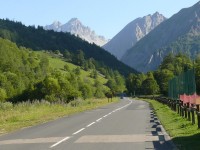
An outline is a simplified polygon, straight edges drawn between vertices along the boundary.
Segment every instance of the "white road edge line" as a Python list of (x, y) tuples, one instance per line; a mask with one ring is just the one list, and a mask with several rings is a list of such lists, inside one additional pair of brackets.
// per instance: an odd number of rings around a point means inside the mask
[(86, 126), (89, 127), (93, 125), (94, 124), (96, 123), (94, 122), (91, 123)]
[(65, 141), (71, 138), (69, 137), (67, 137), (63, 139), (52, 145), (50, 148), (52, 148)]
[(84, 128), (81, 129), (77, 131), (72, 134), (73, 135), (77, 134), (86, 129)]

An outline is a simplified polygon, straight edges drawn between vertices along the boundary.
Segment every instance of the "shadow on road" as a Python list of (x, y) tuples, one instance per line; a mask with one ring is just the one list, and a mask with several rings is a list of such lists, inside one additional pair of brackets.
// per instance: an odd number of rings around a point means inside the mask
[[(153, 136), (157, 136), (159, 140), (157, 141), (156, 141), (151, 142), (153, 143), (153, 147), (146, 147), (147, 150), (149, 149), (164, 150), (172, 150), (177, 149), (173, 143), (171, 139), (169, 139), (169, 138), (166, 134), (162, 126), (154, 112), (152, 108), (150, 115), (150, 121), (149, 121), (151, 125), (150, 129)], [(146, 142), (148, 142), (147, 140)]]

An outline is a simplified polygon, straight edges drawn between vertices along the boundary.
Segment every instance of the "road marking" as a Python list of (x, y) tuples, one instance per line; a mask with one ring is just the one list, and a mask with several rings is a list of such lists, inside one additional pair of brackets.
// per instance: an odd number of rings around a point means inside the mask
[(108, 114), (103, 116), (104, 118), (108, 116)]
[(73, 133), (72, 135), (75, 135), (79, 133), (84, 130), (86, 129), (84, 128), (81, 129)]
[(71, 137), (65, 137), (65, 138), (52, 145), (50, 148), (52, 148), (67, 140)]
[(100, 118), (96, 120), (98, 122), (104, 118)]
[(74, 142), (77, 143), (126, 143), (141, 142), (145, 142), (149, 141), (147, 142), (159, 141), (159, 137), (157, 136), (142, 134), (137, 134), (133, 135), (91, 135), (83, 136)]
[(62, 139), (64, 137), (50, 137), (46, 138), (42, 138), (28, 139), (18, 139), (8, 140), (0, 141), (0, 145), (5, 145), (20, 144), (32, 144), (47, 143), (52, 143), (57, 142), (57, 141)]
[(95, 122), (93, 122), (88, 125), (86, 126), (88, 127), (93, 126), (91, 125), (95, 124)]

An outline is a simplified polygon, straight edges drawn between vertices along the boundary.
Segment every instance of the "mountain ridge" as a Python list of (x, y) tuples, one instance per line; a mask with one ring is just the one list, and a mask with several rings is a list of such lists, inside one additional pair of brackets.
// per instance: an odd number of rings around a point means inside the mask
[[(200, 1), (194, 5), (188, 8), (184, 8), (170, 18), (165, 21), (158, 26), (150, 33), (142, 39), (134, 46), (128, 50), (122, 59), (122, 62), (141, 72), (147, 72), (152, 70), (156, 70), (162, 61), (165, 56), (170, 52), (176, 54), (179, 52), (187, 53), (189, 55), (194, 56), (194, 45), (198, 46), (200, 42), (200, 5)], [(191, 40), (194, 38), (198, 41), (195, 45), (195, 41)], [(197, 49), (195, 53), (200, 53)]]
[(108, 42), (109, 41), (105, 39), (105, 37), (97, 35), (95, 32), (96, 31), (91, 30), (90, 27), (83, 25), (79, 19), (77, 18), (71, 18), (67, 23), (63, 24), (62, 23), (58, 21), (54, 21), (51, 25), (48, 25), (44, 26), (44, 29), (47, 30), (53, 30), (57, 32), (68, 32), (75, 35), (76, 36), (78, 36), (84, 40), (90, 43), (94, 43), (99, 46), (101, 46)]
[(161, 14), (157, 12), (156, 12), (152, 15), (150, 15), (150, 14), (146, 16), (137, 18), (129, 23), (118, 33), (107, 43), (102, 47), (109, 52), (114, 55), (120, 60), (121, 58), (125, 53), (125, 52), (133, 46), (141, 39), (145, 36), (152, 30), (161, 23), (167, 19)]
[(36, 29), (34, 26), (28, 26), (28, 27), (24, 25), (20, 22), (16, 22), (8, 20), (0, 19), (0, 37), (7, 39), (15, 43), (20, 47), (24, 47), (39, 51), (42, 50), (52, 51), (56, 51), (58, 50), (63, 54), (67, 51), (68, 51), (73, 54), (76, 54), (78, 50), (82, 50), (85, 54), (85, 58), (88, 59), (92, 58), (113, 70), (117, 70), (122, 74), (126, 76), (131, 72), (133, 72), (138, 73), (138, 72), (118, 60), (112, 55), (100, 47), (94, 44), (91, 44), (87, 42), (76, 36), (69, 33), (59, 32), (55, 32), (52, 30), (44, 30), (42, 26), (38, 26)]

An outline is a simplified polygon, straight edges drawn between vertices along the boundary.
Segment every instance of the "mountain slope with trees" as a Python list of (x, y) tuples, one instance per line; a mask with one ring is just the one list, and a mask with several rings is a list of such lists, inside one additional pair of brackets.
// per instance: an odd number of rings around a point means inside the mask
[(180, 53), (175, 56), (171, 53), (169, 53), (164, 59), (163, 61), (159, 67), (156, 71), (149, 72), (146, 74), (130, 74), (126, 80), (126, 86), (129, 94), (132, 95), (134, 94), (139, 95), (145, 95), (160, 94), (166, 96), (168, 95), (168, 84), (169, 80), (170, 80), (176, 76), (178, 76), (187, 71), (193, 69), (195, 69), (196, 83), (196, 91), (199, 95), (200, 91), (200, 55), (197, 56), (194, 62), (190, 59), (187, 55)]
[[(106, 68), (100, 68), (104, 70), (104, 77), (95, 67), (95, 61), (85, 60), (85, 58), (79, 59), (90, 64), (86, 69), (83, 65), (77, 66), (66, 62), (66, 59), (55, 52), (36, 52), (31, 50), (24, 47), (19, 47), (14, 43), (8, 40), (0, 38), (0, 102), (9, 101), (13, 102), (40, 100), (44, 99), (51, 102), (55, 102), (62, 101), (67, 103), (74, 100), (79, 98), (83, 99), (94, 98), (92, 97), (99, 98), (105, 97), (106, 93), (111, 91), (115, 93), (119, 93), (125, 91), (125, 83), (124, 78), (119, 72)], [(79, 58), (81, 54), (76, 54), (78, 55), (73, 55), (73, 58)], [(115, 82), (112, 84), (108, 84), (111, 79)]]
[(200, 1), (191, 7), (183, 9), (179, 12), (168, 19), (162, 23), (146, 36), (138, 42), (135, 46), (128, 50), (126, 54), (123, 56), (122, 60), (123, 62), (141, 72), (146, 72), (157, 69), (163, 60), (163, 58), (171, 52), (175, 55), (179, 53), (179, 52), (187, 54), (189, 57), (193, 58), (199, 53), (200, 53), (199, 49), (200, 45)]
[(0, 23), (0, 37), (11, 40), (11, 41), (15, 43), (19, 46), (23, 46), (35, 50), (47, 50), (56, 51), (58, 50), (64, 55), (65, 52), (68, 51), (73, 54), (77, 54), (77, 50), (81, 50), (84, 52), (85, 56), (87, 59), (92, 58), (96, 60), (99, 64), (100, 65), (104, 65), (114, 70), (118, 70), (121, 74), (126, 75), (127, 75), (131, 72), (136, 72), (135, 70), (119, 61), (113, 56), (109, 53), (94, 44), (90, 44), (87, 42), (69, 33), (56, 32), (52, 31), (47, 31), (43, 29), (43, 27), (38, 26), (37, 29), (33, 26), (26, 27), (26, 26), (19, 22), (15, 22), (8, 20), (2, 20), (1, 18)]

